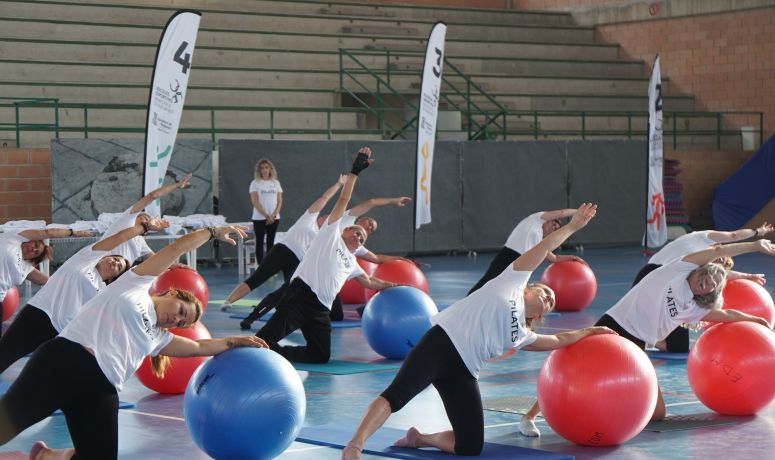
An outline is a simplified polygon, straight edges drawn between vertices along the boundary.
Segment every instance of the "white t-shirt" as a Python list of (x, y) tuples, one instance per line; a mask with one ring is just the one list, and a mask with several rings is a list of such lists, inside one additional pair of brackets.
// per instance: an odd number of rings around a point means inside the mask
[(662, 265), (678, 260), (690, 254), (706, 249), (711, 246), (717, 243), (707, 236), (712, 231), (696, 231), (679, 237), (666, 245), (656, 253), (649, 259), (648, 263)]
[[(253, 180), (250, 185), (249, 192), (251, 193), (256, 192), (258, 197), (259, 203), (264, 210), (266, 212), (271, 215), (277, 207), (278, 201), (278, 194), (283, 191), (279, 181), (277, 180)], [(261, 214), (253, 206), (252, 220), (266, 220), (266, 217)], [(279, 213), (275, 219), (280, 219)]]
[[(120, 255), (126, 259), (131, 266), (137, 259), (153, 253), (145, 240), (142, 236), (136, 236), (131, 239), (119, 245), (110, 251), (110, 255)], [(104, 233), (101, 240), (111, 236), (123, 230), (134, 226), (137, 217), (142, 211), (131, 213), (131, 206), (119, 216), (108, 228)]]
[(311, 213), (306, 211), (288, 230), (283, 237), (282, 244), (289, 248), (296, 256), (300, 260), (302, 259), (312, 241), (317, 234), (319, 230), (317, 223), (319, 212)]
[(693, 299), (693, 294), (686, 278), (698, 265), (680, 260), (678, 260), (662, 266), (648, 274), (611, 308), (606, 313), (631, 334), (647, 343), (652, 344), (664, 339), (677, 327), (684, 323), (696, 323), (709, 313), (709, 309), (699, 307)]
[(147, 291), (157, 277), (151, 276), (140, 276), (130, 270), (109, 286), (85, 305), (82, 312), (61, 332), (60, 336), (80, 344), (92, 350), (102, 371), (110, 382), (120, 391), (124, 382), (131, 377), (147, 355), (155, 356), (172, 341), (173, 337), (167, 330), (156, 326), (157, 318), (153, 302)]
[[(355, 223), (358, 217), (350, 215), (349, 209), (344, 214), (341, 220), (342, 222), (342, 229), (355, 225)], [(356, 249), (353, 253), (356, 257), (361, 257), (369, 252), (370, 252), (363, 244)]]
[(342, 218), (333, 223), (325, 223), (313, 240), (291, 279), (299, 278), (305, 282), (316, 295), (321, 304), (330, 310), (333, 300), (347, 280), (365, 274), (356, 261), (355, 255), (350, 252), (342, 238), (342, 232), (345, 227)]
[(453, 304), (436, 315), (431, 319), (432, 323), (443, 328), (454, 345), (472, 376), (479, 379), (479, 370), (487, 360), (502, 355), (512, 348), (518, 349), (533, 343), (538, 336), (527, 327), (525, 315), (524, 289), (532, 272), (514, 271), (510, 266), (499, 275), (487, 283), (480, 289)]
[(102, 257), (110, 255), (108, 251), (95, 251), (92, 244), (80, 250), (63, 264), (27, 303), (43, 311), (50, 317), (53, 327), (58, 331), (62, 331), (80, 312), (85, 304), (106, 287), (95, 266)]
[(545, 222), (540, 216), (545, 212), (541, 211), (530, 215), (519, 222), (507, 239), (504, 246), (517, 252), (523, 254), (538, 244), (543, 238), (543, 231), (542, 226)]
[(21, 229), (14, 231), (9, 231), (4, 233), (0, 233), (0, 302), (5, 296), (7, 291), (13, 287), (21, 284), (34, 268), (33, 264), (29, 261), (24, 259), (22, 251), (21, 244), (30, 241), (28, 238), (20, 235), (26, 229)]

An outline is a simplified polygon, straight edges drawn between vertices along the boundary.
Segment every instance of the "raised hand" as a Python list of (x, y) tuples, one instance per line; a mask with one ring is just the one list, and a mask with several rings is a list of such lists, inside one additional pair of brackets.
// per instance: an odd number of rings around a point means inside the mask
[(241, 226), (228, 225), (214, 228), (215, 236), (218, 240), (223, 241), (227, 243), (232, 245), (236, 245), (236, 241), (230, 237), (231, 233), (236, 233), (239, 237), (243, 238), (247, 238), (247, 227)]
[(373, 161), (371, 158), (372, 152), (369, 147), (362, 147), (358, 152), (357, 156), (353, 163), (352, 167), (351, 174), (357, 175), (369, 166)]
[(772, 232), (773, 232), (773, 226), (765, 221), (761, 226), (756, 229), (755, 229), (757, 238), (758, 237), (763, 237)]
[(775, 256), (775, 245), (766, 239), (760, 239), (755, 242), (757, 252), (759, 252), (771, 256)]
[(571, 219), (569, 225), (576, 230), (580, 229), (584, 227), (588, 224), (591, 219), (595, 217), (597, 209), (597, 205), (590, 203), (583, 203), (574, 214)]
[(411, 202), (411, 198), (407, 197), (399, 197), (395, 199), (394, 198), (396, 206), (402, 207)]
[(189, 173), (186, 175), (179, 181), (175, 184), (177, 187), (182, 189), (188, 186), (190, 181), (192, 177), (192, 173)]

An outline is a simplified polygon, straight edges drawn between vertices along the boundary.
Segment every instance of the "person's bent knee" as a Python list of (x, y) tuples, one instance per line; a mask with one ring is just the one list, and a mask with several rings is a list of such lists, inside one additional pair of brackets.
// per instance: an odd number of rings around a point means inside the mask
[(309, 362), (316, 364), (327, 364), (330, 360), (330, 351), (318, 350), (309, 352)]
[(456, 439), (455, 448), (455, 454), (465, 456), (476, 456), (480, 455), (483, 449), (484, 443), (483, 439), (479, 440), (474, 440), (458, 442)]

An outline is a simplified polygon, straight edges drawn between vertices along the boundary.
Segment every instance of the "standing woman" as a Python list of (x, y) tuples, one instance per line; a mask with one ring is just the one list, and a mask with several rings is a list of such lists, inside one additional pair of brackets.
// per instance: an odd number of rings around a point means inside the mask
[(47, 417), (57, 409), (63, 410), (74, 448), (53, 451), (39, 441), (33, 447), (30, 455), (33, 460), (52, 458), (70, 459), (74, 458), (109, 460), (118, 458), (118, 391), (133, 374), (147, 355), (153, 356), (154, 370), (163, 375), (166, 361), (163, 356), (212, 356), (236, 347), (267, 347), (258, 337), (234, 337), (193, 341), (170, 333), (167, 329), (187, 327), (198, 321), (202, 313), (201, 303), (190, 292), (172, 289), (162, 294), (151, 296), (148, 291), (154, 280), (183, 254), (214, 238), (235, 245), (230, 233), (245, 237), (243, 227), (225, 226), (198, 230), (180, 238), (122, 276), (92, 299), (58, 336), (39, 347), (0, 401), (0, 444), (5, 444), (28, 427)]
[(477, 290), (432, 318), (433, 326), (410, 352), (392, 383), (369, 407), (355, 434), (342, 453), (342, 460), (359, 460), (366, 440), (386, 421), (390, 414), (398, 411), (416, 395), (430, 385), (437, 388), (453, 429), (437, 433), (423, 434), (413, 427), (407, 431), (406, 436), (396, 441), (395, 446), (412, 448), (433, 447), (448, 453), (460, 455), (479, 455), (484, 445), (484, 422), (482, 404), (478, 383), (479, 369), (490, 359), (503, 354), (511, 349), (521, 349), (531, 351), (548, 351), (568, 346), (590, 335), (614, 333), (606, 327), (593, 327), (550, 335), (537, 334), (531, 329), (554, 307), (554, 293), (543, 284), (528, 284), (529, 277), (551, 251), (560, 246), (570, 235), (584, 227), (595, 215), (597, 206), (586, 203), (574, 212), (571, 222), (554, 231), (519, 257), (500, 274)]
[(267, 159), (260, 159), (256, 165), (255, 170), (255, 179), (251, 182), (249, 190), (253, 209), (252, 220), (254, 228), (256, 247), (256, 258), (258, 265), (262, 262), (264, 254), (264, 239), (266, 235), (266, 251), (272, 248), (280, 219), (280, 211), (282, 207), (282, 188), (278, 179), (276, 170), (272, 162)]

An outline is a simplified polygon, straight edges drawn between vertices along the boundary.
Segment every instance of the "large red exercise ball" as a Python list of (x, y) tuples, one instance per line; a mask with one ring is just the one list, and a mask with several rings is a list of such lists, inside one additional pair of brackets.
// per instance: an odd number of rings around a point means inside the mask
[(541, 283), (545, 284), (555, 292), (555, 311), (579, 311), (589, 306), (595, 297), (597, 289), (596, 277), (589, 266), (581, 262), (569, 260), (550, 264), (543, 273), (541, 277)]
[[(343, 304), (364, 304), (368, 299), (366, 289), (354, 279), (348, 279), (345, 283), (339, 293), (340, 299)], [(357, 261), (360, 266), (370, 277), (374, 272), (376, 270), (377, 264), (357, 257)]]
[(605, 446), (622, 444), (637, 435), (650, 420), (656, 405), (658, 390), (656, 372), (645, 352), (625, 338), (611, 334), (589, 336), (570, 346), (553, 351), (546, 360), (540, 371), (537, 385), (540, 408), (549, 426), (561, 436), (577, 444), (593, 446)]
[(293, 442), (301, 430), (306, 415), (306, 399), (304, 387), (298, 373), (286, 359), (271, 350), (251, 348), (236, 348), (217, 355), (200, 367), (189, 383), (183, 399), (183, 412), (186, 425), (195, 444), (213, 458), (221, 460), (270, 459), (280, 456)]
[(7, 290), (5, 295), (2, 301), (2, 321), (5, 321), (11, 317), (15, 312), (18, 307), (19, 299), (19, 295), (17, 287), (12, 287)]
[(745, 279), (737, 279), (728, 281), (723, 291), (724, 308), (738, 310), (748, 314), (764, 318), (772, 325), (775, 318), (775, 305), (772, 298), (767, 290), (756, 282)]
[(209, 300), (209, 290), (207, 284), (202, 276), (195, 270), (184, 268), (171, 268), (160, 275), (153, 283), (149, 291), (153, 295), (160, 294), (172, 288), (185, 290), (190, 292), (199, 299), (202, 304), (203, 312), (206, 308)]
[[(207, 357), (187, 357), (189, 358), (171, 357), (163, 379), (153, 375), (150, 358), (146, 357), (135, 374), (143, 385), (150, 389), (163, 394), (180, 394), (184, 392), (189, 380), (197, 368), (209, 358)], [(205, 326), (201, 322), (197, 322), (191, 327), (170, 329), (170, 332), (178, 336), (185, 337), (192, 340), (209, 339), (211, 335)]]
[[(395, 259), (378, 265), (373, 274), (374, 277), (403, 285), (415, 287), (427, 294), (429, 292), (427, 280), (422, 270), (413, 263), (407, 260)], [(367, 297), (370, 298), (376, 294), (376, 291), (371, 290), (367, 290)]]
[(430, 297), (420, 290), (409, 286), (398, 286), (382, 290), (369, 300), (363, 312), (362, 323), (363, 334), (367, 342), (375, 352), (389, 359), (403, 359), (420, 339), (431, 327), (431, 317), (439, 311)]
[(775, 375), (775, 332), (759, 324), (746, 321), (732, 323), (720, 324), (707, 330), (700, 336), (691, 349), (687, 361), (687, 371), (689, 383), (699, 400), (707, 407), (721, 414), (732, 415), (752, 415), (771, 403), (775, 398), (775, 385), (772, 380)]

